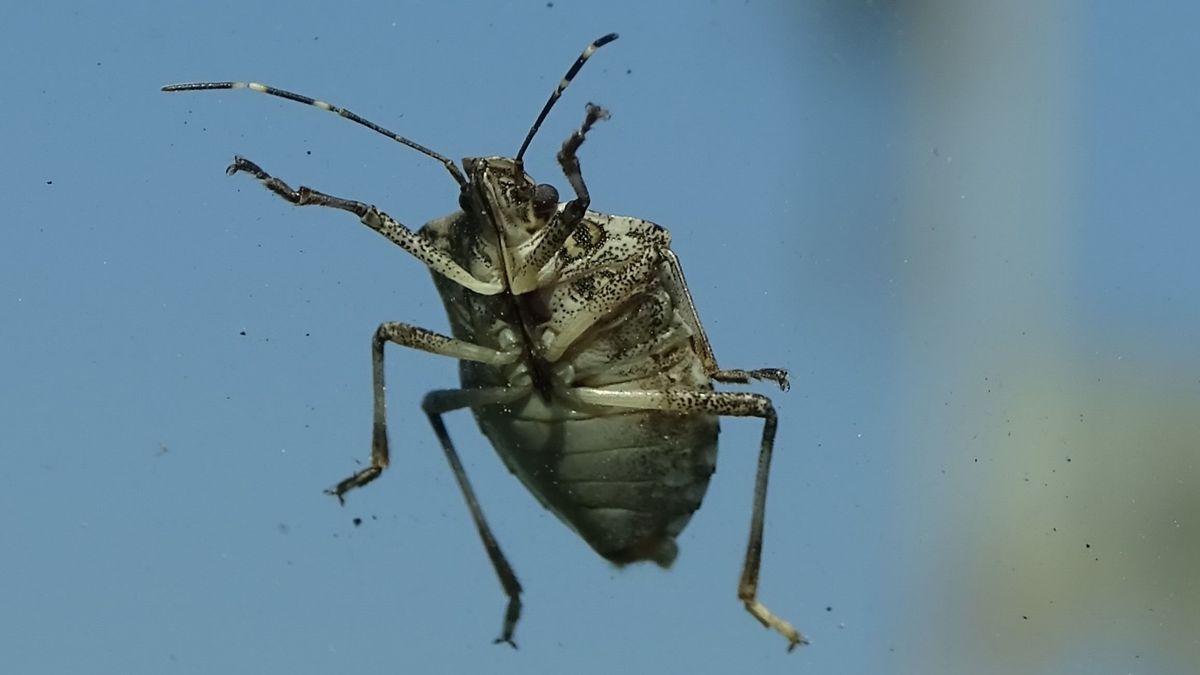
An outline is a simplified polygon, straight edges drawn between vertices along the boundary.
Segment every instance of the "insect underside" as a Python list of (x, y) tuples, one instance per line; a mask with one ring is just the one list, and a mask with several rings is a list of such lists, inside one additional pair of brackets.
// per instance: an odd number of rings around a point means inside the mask
[(787, 390), (787, 372), (781, 369), (731, 370), (718, 368), (665, 229), (642, 219), (593, 212), (576, 153), (594, 124), (608, 114), (589, 102), (583, 124), (565, 140), (557, 157), (575, 197), (562, 203), (554, 186), (535, 183), (523, 170), (522, 156), (549, 111), (592, 52), (617, 38), (612, 33), (595, 41), (580, 55), (543, 108), (515, 157), (466, 158), (461, 171), (451, 160), (335, 105), (256, 83), (222, 82), (169, 85), (164, 91), (246, 88), (315, 106), (339, 114), (440, 161), (460, 185), (459, 210), (413, 231), (373, 206), (285, 183), (249, 160), (237, 156), (227, 173), (247, 172), (289, 203), (345, 209), (428, 266), (448, 313), (452, 337), (399, 321), (380, 324), (372, 340), (374, 409), (371, 464), (327, 491), (339, 498), (377, 478), (389, 464), (384, 377), (384, 344), (391, 343), (458, 359), (462, 388), (430, 391), (421, 403), (447, 458), (508, 600), (500, 641), (511, 644), (521, 609), (521, 585), (492, 533), (442, 421), (443, 413), (469, 408), (508, 469), (549, 509), (605, 558), (618, 565), (647, 560), (669, 568), (677, 553), (675, 540), (700, 505), (715, 467), (719, 416), (759, 417), (763, 422), (749, 540), (737, 596), (756, 619), (786, 637), (789, 650), (808, 641), (757, 599), (767, 483), (778, 417), (770, 400), (761, 394), (714, 391), (712, 382), (744, 384), (767, 379)]

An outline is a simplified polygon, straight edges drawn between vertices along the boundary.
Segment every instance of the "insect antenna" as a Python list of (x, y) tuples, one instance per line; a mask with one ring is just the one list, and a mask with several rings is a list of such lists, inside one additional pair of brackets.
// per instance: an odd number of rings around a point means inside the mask
[(536, 133), (552, 108), (564, 91), (586, 62), (597, 49), (617, 39), (619, 34), (610, 33), (593, 41), (581, 54), (567, 72), (544, 106), (528, 133), (515, 157), (517, 163), (521, 162), (524, 154)]
[[(443, 155), (380, 126), (346, 109), (321, 100), (255, 82), (199, 82), (167, 85), (160, 89), (165, 92), (247, 89), (305, 104), (337, 114), (356, 123), (441, 162), (460, 186), (465, 188), (467, 181), (455, 163)], [(585, 57), (581, 57), (573, 71), (578, 69)]]

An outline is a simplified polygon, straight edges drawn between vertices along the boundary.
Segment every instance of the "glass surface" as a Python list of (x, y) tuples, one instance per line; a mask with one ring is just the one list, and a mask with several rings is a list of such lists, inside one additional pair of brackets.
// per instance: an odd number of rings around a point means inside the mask
[[(0, 671), (11, 673), (652, 672), (707, 673), (1193, 673), (1200, 660), (1200, 333), (1196, 164), (1200, 151), (1196, 3), (717, 2), (699, 3), (556, 2), (280, 4), (225, 2), (179, 5), (27, 3), (10, 7), (0, 29), (5, 56), (0, 247)], [(456, 384), (452, 361), (394, 348), (387, 354), (394, 467), (342, 507), (320, 491), (361, 466), (370, 446), (370, 337), (378, 322), (397, 319), (445, 331), (446, 317), (425, 268), (344, 213), (290, 207), (245, 177), (222, 173), (237, 153), (290, 181), (375, 204), (412, 227), (456, 209), (456, 186), (435, 162), (332, 115), (245, 91), (163, 95), (160, 85), (190, 80), (256, 80), (335, 102), (451, 157), (514, 153), (542, 103), (584, 44), (612, 30), (622, 36), (593, 57), (544, 125), (526, 157), (530, 174), (569, 193), (553, 156), (592, 100), (612, 111), (579, 152), (595, 210), (646, 217), (668, 228), (722, 366), (790, 368), (792, 391), (750, 387), (773, 397), (781, 418), (768, 504), (760, 598), (813, 640), (791, 655), (737, 603), (760, 423), (723, 420), (719, 468), (703, 506), (681, 538), (675, 569), (611, 568), (510, 477), (466, 412), (446, 418), (490, 521), (526, 589), (517, 652), (494, 645), (504, 599), (419, 404), (423, 392)]]

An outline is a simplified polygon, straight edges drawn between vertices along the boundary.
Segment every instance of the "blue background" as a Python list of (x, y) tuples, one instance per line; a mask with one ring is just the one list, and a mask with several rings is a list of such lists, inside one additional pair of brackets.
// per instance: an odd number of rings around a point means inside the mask
[[(1200, 659), (1200, 323), (1196, 189), (1200, 92), (1196, 85), (1198, 5), (1186, 3), (753, 2), (555, 2), (270, 4), (26, 3), (10, 6), (0, 27), (4, 86), (0, 263), (0, 670), (12, 673), (453, 672), (1190, 673)], [(455, 384), (453, 362), (394, 348), (388, 355), (395, 468), (342, 508), (321, 492), (368, 456), (370, 334), (383, 319), (447, 327), (426, 270), (345, 214), (291, 207), (223, 167), (238, 152), (289, 180), (376, 204), (413, 227), (455, 209), (455, 186), (434, 162), (328, 114), (248, 92), (159, 94), (160, 84), (249, 78), (334, 101), (452, 157), (513, 153), (546, 96), (584, 45), (609, 30), (622, 36), (590, 61), (528, 152), (529, 172), (566, 190), (553, 155), (592, 99), (613, 112), (580, 152), (595, 210), (647, 217), (671, 229), (706, 327), (724, 367), (788, 366), (794, 389), (772, 395), (782, 417), (769, 502), (761, 598), (814, 641), (791, 655), (736, 603), (760, 425), (726, 420), (718, 474), (671, 570), (610, 568), (520, 488), (462, 412), (448, 422), (495, 531), (527, 589), (517, 652), (493, 644), (504, 600), (418, 403), (423, 391)]]

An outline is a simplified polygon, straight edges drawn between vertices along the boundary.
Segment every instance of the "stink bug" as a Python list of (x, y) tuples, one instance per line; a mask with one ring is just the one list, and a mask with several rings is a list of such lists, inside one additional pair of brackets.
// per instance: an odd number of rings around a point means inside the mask
[(713, 382), (743, 384), (762, 379), (789, 388), (784, 369), (729, 370), (719, 368), (664, 228), (642, 219), (593, 212), (576, 153), (595, 124), (609, 117), (604, 108), (588, 103), (583, 124), (565, 140), (557, 157), (575, 197), (562, 203), (554, 186), (536, 183), (524, 171), (522, 158), (545, 117), (594, 51), (618, 38), (612, 33), (592, 42), (576, 60), (543, 107), (514, 157), (467, 157), (460, 168), (448, 158), (333, 104), (253, 82), (211, 82), (168, 85), (163, 91), (249, 89), (331, 111), (441, 162), (459, 186), (459, 210), (413, 231), (373, 206), (302, 187), (294, 189), (247, 159), (237, 156), (226, 172), (251, 174), (273, 193), (295, 205), (317, 205), (348, 211), (430, 268), (449, 317), (453, 337), (401, 322), (381, 323), (372, 340), (374, 414), (370, 465), (327, 490), (338, 498), (377, 479), (389, 464), (384, 375), (384, 346), (388, 342), (458, 359), (462, 388), (430, 391), (421, 404), (443, 449), (508, 600), (499, 642), (511, 644), (521, 609), (521, 585), (491, 531), (442, 420), (442, 414), (468, 407), (503, 461), (538, 500), (578, 534), (599, 554), (618, 566), (646, 560), (668, 568), (678, 553), (675, 540), (701, 502), (715, 467), (719, 416), (758, 417), (763, 423), (748, 545), (737, 595), (755, 619), (785, 636), (791, 649), (807, 640), (757, 600), (767, 482), (778, 417), (770, 400), (761, 394), (714, 391)]

